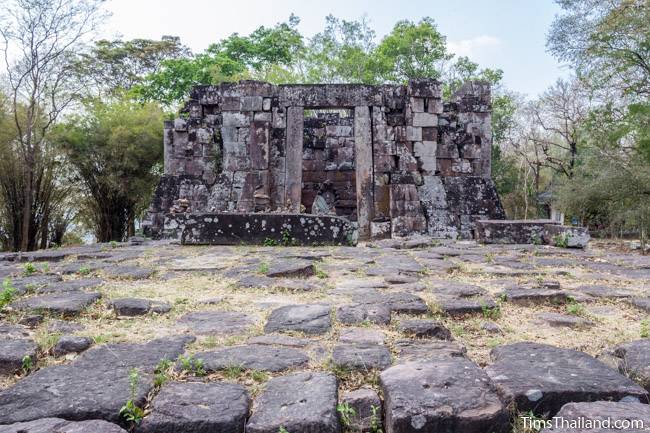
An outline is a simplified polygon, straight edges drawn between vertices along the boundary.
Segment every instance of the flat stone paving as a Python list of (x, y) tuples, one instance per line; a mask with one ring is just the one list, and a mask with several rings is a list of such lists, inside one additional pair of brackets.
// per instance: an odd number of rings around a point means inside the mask
[[(348, 428), (389, 433), (421, 433), (425, 431), (511, 432), (518, 415), (531, 411), (537, 416), (648, 418), (650, 366), (650, 258), (609, 248), (607, 244), (595, 242), (585, 251), (533, 245), (479, 245), (470, 241), (441, 243), (422, 237), (381, 241), (358, 247), (177, 246), (166, 242), (86, 246), (20, 255), (0, 253), (0, 279), (16, 289), (10, 303), (0, 311), (0, 433), (216, 431), (264, 433), (295, 432), (341, 433)], [(129, 399), (144, 411), (144, 419), (136, 426), (119, 412)]]

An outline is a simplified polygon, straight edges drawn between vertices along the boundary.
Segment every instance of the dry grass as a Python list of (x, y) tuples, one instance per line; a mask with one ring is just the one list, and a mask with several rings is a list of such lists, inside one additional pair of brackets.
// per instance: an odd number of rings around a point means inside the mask
[[(223, 277), (223, 273), (235, 267), (248, 266), (255, 270), (261, 263), (274, 259), (277, 253), (302, 252), (301, 248), (268, 248), (244, 246), (226, 247), (193, 247), (167, 246), (145, 249), (140, 256), (127, 263), (156, 269), (153, 278), (141, 281), (110, 278), (99, 290), (104, 298), (74, 320), (85, 328), (76, 334), (92, 337), (98, 344), (120, 342), (143, 342), (188, 331), (178, 325), (178, 319), (189, 312), (212, 310), (243, 312), (254, 318), (256, 324), (240, 335), (224, 336), (200, 336), (187, 349), (188, 354), (245, 343), (250, 337), (263, 334), (263, 327), (270, 311), (279, 306), (291, 304), (326, 303), (334, 307), (351, 302), (350, 295), (329, 293), (332, 289), (349, 280), (363, 278), (373, 282), (382, 278), (368, 277), (364, 270), (373, 257), (394, 253), (406, 258), (417, 258), (417, 252), (324, 247), (317, 250), (331, 254), (317, 265), (318, 275), (309, 279), (317, 288), (311, 291), (295, 291), (273, 288), (266, 289), (238, 287), (235, 280)], [(558, 280), (564, 290), (587, 284), (614, 284), (618, 287), (641, 291), (649, 282), (593, 271), (581, 265), (583, 259), (575, 259), (575, 267), (539, 267), (535, 271), (516, 274), (485, 272), (488, 268), (497, 269), (500, 261), (517, 258), (524, 263), (533, 263), (537, 257), (572, 257), (570, 253), (558, 255), (555, 249), (541, 248), (524, 253), (478, 247), (475, 259), (467, 262), (454, 258), (445, 259), (456, 266), (449, 272), (426, 268), (421, 278), (427, 287), (414, 293), (425, 300), (432, 312), (419, 317), (439, 319), (451, 330), (457, 341), (467, 347), (468, 356), (481, 366), (488, 365), (490, 350), (499, 345), (523, 341), (539, 342), (583, 351), (595, 356), (612, 345), (640, 338), (641, 324), (647, 315), (621, 301), (598, 300), (574, 311), (594, 322), (593, 326), (582, 329), (554, 328), (536, 323), (535, 318), (541, 312), (568, 313), (564, 305), (519, 306), (500, 301), (500, 315), (485, 317), (481, 314), (457, 318), (448, 317), (439, 312), (434, 291), (428, 281), (437, 279), (476, 285), (485, 289), (495, 298), (506, 284), (539, 282), (545, 279)], [(366, 383), (378, 389), (378, 371), (349, 371), (331, 365), (330, 354), (344, 326), (333, 318), (333, 328), (325, 335), (318, 336), (292, 335), (311, 339), (311, 344), (305, 348), (311, 359), (308, 369), (333, 372), (340, 378), (342, 391), (355, 389)], [(168, 314), (118, 319), (108, 306), (110, 301), (122, 297), (136, 297), (168, 302), (173, 307)], [(226, 380), (245, 384), (254, 394), (260, 391), (266, 381), (276, 374), (235, 369), (211, 374), (203, 380)], [(45, 353), (55, 337), (47, 333), (47, 320), (33, 332), (45, 351), (38, 362), (38, 367), (71, 361), (72, 357), (55, 359)], [(381, 331), (385, 336), (387, 346), (395, 356), (393, 342), (407, 337), (398, 331), (397, 323), (411, 315), (394, 314), (392, 324), (388, 326), (369, 324), (358, 325)], [(596, 243), (590, 252), (593, 260), (605, 260), (610, 250), (620, 254), (620, 246)], [(486, 319), (494, 322), (502, 329), (503, 334), (490, 334), (480, 327)], [(14, 383), (18, 377), (0, 378), (0, 390)], [(400, 285), (395, 285), (383, 292), (400, 292)], [(174, 373), (174, 379), (187, 380), (186, 375)], [(208, 304), (216, 298), (221, 298), (221, 302)], [(65, 279), (81, 278), (76, 274)]]

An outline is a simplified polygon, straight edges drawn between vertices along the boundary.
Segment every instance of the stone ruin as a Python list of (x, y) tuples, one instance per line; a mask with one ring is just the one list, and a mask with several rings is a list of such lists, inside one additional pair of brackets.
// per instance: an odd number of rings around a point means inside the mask
[(256, 242), (287, 236), (297, 243), (339, 243), (423, 233), (436, 238), (474, 238), (475, 222), (480, 219), (504, 219), (505, 215), (491, 177), (491, 105), (489, 84), (467, 81), (445, 102), (442, 97), (442, 86), (437, 80), (411, 80), (407, 85), (318, 84), (314, 85), (276, 85), (254, 81), (195, 87), (178, 118), (164, 125), (164, 174), (157, 188), (145, 222), (145, 233), (151, 236), (178, 238), (187, 244)]

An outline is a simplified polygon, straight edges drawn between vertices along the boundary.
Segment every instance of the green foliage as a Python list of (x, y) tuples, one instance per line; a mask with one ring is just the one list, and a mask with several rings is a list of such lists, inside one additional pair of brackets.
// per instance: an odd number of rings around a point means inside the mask
[(33, 368), (34, 367), (33, 363), (33, 359), (29, 355), (25, 355), (22, 359), (22, 369), (24, 374), (26, 374), (30, 372)]
[(79, 274), (84, 276), (90, 274), (91, 270), (87, 267), (83, 266), (79, 268), (78, 273)]
[(554, 246), (562, 248), (568, 248), (570, 238), (570, 234), (568, 233), (561, 233), (556, 235), (552, 238)]
[(650, 336), (650, 323), (646, 320), (642, 320), (640, 323), (640, 337), (643, 338), (649, 338)]
[(108, 342), (109, 339), (108, 336), (104, 335), (97, 335), (92, 337), (95, 344), (102, 344)]
[(497, 84), (503, 75), (500, 70), (478, 69), (478, 65), (463, 56), (451, 68), (446, 65), (454, 57), (447, 50), (445, 37), (439, 32), (433, 19), (426, 17), (417, 22), (403, 20), (396, 23), (391, 32), (376, 43), (376, 34), (366, 20), (343, 20), (330, 15), (325, 18), (325, 28), (307, 41), (296, 29), (300, 19), (292, 14), (287, 22), (279, 23), (272, 27), (260, 27), (247, 36), (234, 34), (212, 45), (202, 53), (161, 60), (158, 68), (132, 87), (130, 94), (142, 101), (157, 101), (169, 107), (185, 99), (192, 86), (199, 84), (213, 84), (251, 78), (276, 83), (356, 83), (377, 84), (387, 82), (402, 83), (415, 78), (440, 78), (445, 74), (451, 75), (454, 89), (464, 79), (482, 79)]
[(195, 358), (192, 354), (186, 357), (181, 355), (178, 359), (182, 371), (188, 373), (192, 374), (199, 377), (207, 375), (206, 374), (203, 361), (204, 360)]
[(278, 241), (270, 238), (265, 238), (263, 245), (269, 247), (278, 246)]
[(337, 411), (339, 415), (341, 422), (344, 427), (350, 427), (352, 423), (352, 419), (357, 415), (355, 410), (349, 403), (345, 402), (337, 404)]
[(137, 393), (140, 379), (138, 370), (135, 367), (129, 370), (129, 398), (120, 410), (120, 416), (124, 418), (128, 423), (139, 424), (144, 417), (144, 410), (136, 405)]
[(650, 104), (634, 104), (624, 107), (616, 107), (610, 104), (592, 111), (585, 125), (584, 150), (578, 162), (573, 179), (565, 181), (559, 189), (558, 203), (568, 215), (577, 217), (583, 224), (615, 230), (633, 230), (638, 232), (643, 245), (645, 245), (650, 224), (650, 160), (646, 159), (647, 145), (650, 134)]
[(26, 276), (30, 276), (37, 272), (37, 269), (33, 262), (28, 262), (24, 265), (23, 274)]
[(278, 433), (289, 433), (289, 432), (284, 426), (280, 426), (278, 430)]
[(260, 274), (265, 274), (269, 272), (269, 265), (267, 262), (263, 262), (259, 264), (257, 272)]
[(96, 100), (89, 102), (84, 115), (71, 117), (57, 128), (55, 139), (66, 154), (68, 160), (74, 168), (79, 181), (83, 183), (87, 193), (87, 201), (83, 203), (88, 224), (94, 228), (97, 239), (101, 242), (124, 240), (136, 216), (148, 206), (149, 198), (158, 179), (156, 168), (160, 165), (162, 157), (162, 131), (163, 113), (156, 104), (140, 104), (124, 99), (108, 103)]
[(283, 81), (290, 80), (291, 73), (282, 73), (281, 67), (292, 64), (303, 49), (303, 38), (296, 28), (300, 20), (292, 15), (286, 23), (280, 23), (270, 28), (261, 26), (248, 36), (242, 36), (236, 33), (221, 41), (212, 45), (203, 53), (187, 57), (168, 59), (162, 61), (158, 70), (148, 75), (142, 84), (134, 86), (132, 94), (139, 99), (149, 101), (157, 101), (169, 105), (184, 100), (192, 87), (199, 84), (209, 84), (232, 81), (249, 78), (256, 78), (274, 82), (274, 78)]
[(556, 17), (549, 31), (547, 45), (551, 52), (561, 61), (570, 63), (580, 75), (587, 77), (596, 87), (622, 90), (624, 94), (635, 97), (647, 98), (650, 93), (650, 10), (646, 0), (628, 0), (618, 1), (596, 0), (563, 0), (558, 2), (564, 11)]
[(265, 382), (269, 379), (269, 375), (265, 372), (260, 370), (255, 370), (251, 371), (251, 378), (256, 382), (261, 383)]
[(487, 319), (498, 320), (501, 316), (501, 311), (500, 306), (490, 307), (483, 305), (481, 308), (483, 317)]
[(383, 433), (382, 425), (381, 420), (381, 413), (380, 406), (371, 405), (370, 431), (372, 433)]
[(164, 358), (159, 361), (154, 370), (154, 386), (159, 387), (166, 383), (169, 379), (169, 372), (172, 367), (173, 369), (173, 362), (166, 358)]
[(381, 76), (385, 81), (396, 82), (402, 82), (416, 78), (441, 78), (442, 63), (449, 60), (454, 56), (446, 51), (446, 38), (438, 31), (433, 19), (425, 17), (418, 24), (408, 21), (400, 21), (394, 27), (391, 33), (384, 38), (377, 47), (376, 55), (385, 70), (381, 71)]
[(321, 279), (325, 279), (329, 276), (328, 275), (324, 270), (319, 267), (316, 267), (315, 272), (316, 277), (317, 277)]
[(41, 332), (37, 333), (37, 337), (36, 340), (38, 345), (40, 349), (43, 353), (49, 353), (52, 348), (57, 344), (59, 340), (63, 333), (57, 332), (50, 332), (46, 329), (43, 329)]
[(373, 54), (375, 34), (365, 19), (358, 21), (346, 21), (331, 15), (327, 16), (324, 30), (316, 35), (311, 39), (304, 56), (306, 71), (301, 80), (308, 82), (321, 82), (325, 83), (340, 82), (363, 83), (377, 83), (380, 79), (381, 65)]
[(297, 242), (295, 238), (294, 238), (289, 230), (285, 229), (282, 233), (282, 241), (281, 241), (283, 246), (292, 246), (297, 244)]
[(566, 306), (566, 310), (568, 314), (573, 315), (580, 316), (585, 314), (585, 309), (583, 305), (578, 302), (574, 300), (571, 300)]
[(12, 302), (18, 290), (12, 285), (11, 279), (7, 278), (3, 280), (2, 286), (2, 290), (0, 292), (0, 311), (7, 305)]
[(228, 379), (232, 380), (236, 379), (240, 377), (244, 374), (245, 370), (242, 366), (238, 365), (228, 365), (223, 371), (223, 375)]
[(182, 45), (178, 37), (170, 36), (163, 36), (161, 40), (135, 39), (126, 41), (118, 40), (99, 40), (86, 52), (82, 52), (79, 59), (75, 65), (75, 70), (81, 81), (88, 82), (90, 86), (95, 87), (99, 93), (105, 93), (111, 96), (119, 96), (122, 92), (142, 83), (145, 76), (157, 72), (165, 60), (179, 59), (190, 55), (189, 50)]

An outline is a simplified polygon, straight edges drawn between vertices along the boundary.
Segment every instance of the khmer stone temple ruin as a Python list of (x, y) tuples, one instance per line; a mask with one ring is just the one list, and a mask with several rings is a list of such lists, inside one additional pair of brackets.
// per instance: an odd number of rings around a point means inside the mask
[(179, 119), (165, 123), (164, 146), (164, 175), (158, 186), (145, 223), (147, 232), (155, 237), (178, 237), (189, 243), (236, 243), (238, 239), (262, 240), (287, 231), (300, 242), (341, 242), (421, 233), (440, 238), (472, 238), (476, 219), (504, 219), (504, 212), (491, 177), (491, 105), (489, 84), (477, 82), (466, 82), (447, 101), (443, 101), (442, 85), (434, 80), (414, 80), (405, 85), (318, 84), (314, 85), (276, 85), (254, 81), (194, 87)]

